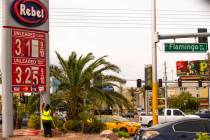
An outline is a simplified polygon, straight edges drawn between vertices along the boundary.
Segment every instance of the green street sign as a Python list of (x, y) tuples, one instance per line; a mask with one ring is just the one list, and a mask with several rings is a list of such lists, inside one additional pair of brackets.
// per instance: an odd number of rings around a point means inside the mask
[(165, 52), (207, 52), (208, 48), (208, 44), (206, 43), (165, 43)]

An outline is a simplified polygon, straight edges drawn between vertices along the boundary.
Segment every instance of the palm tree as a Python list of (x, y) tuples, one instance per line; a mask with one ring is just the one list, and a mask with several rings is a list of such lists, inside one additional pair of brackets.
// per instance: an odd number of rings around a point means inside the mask
[(124, 83), (125, 81), (117, 76), (110, 74), (104, 74), (110, 72), (115, 73), (119, 73), (120, 71), (119, 67), (106, 61), (105, 58), (108, 56), (104, 56), (95, 60), (95, 58), (91, 52), (85, 56), (81, 55), (78, 59), (76, 52), (72, 52), (67, 61), (62, 56), (56, 52), (58, 59), (60, 63), (61, 67), (55, 66), (56, 65), (51, 66), (50, 70), (50, 74), (59, 80), (61, 83), (58, 89), (64, 93), (64, 99), (67, 105), (68, 119), (74, 119), (78, 118), (78, 114), (82, 112), (84, 107), (88, 105), (95, 106), (99, 103), (97, 102), (105, 103), (111, 107), (118, 106), (122, 106), (129, 107), (130, 105), (129, 101), (122, 95), (115, 91), (109, 91), (102, 88), (109, 86), (116, 87), (114, 88), (119, 88), (118, 83)]
[(129, 92), (131, 97), (131, 101), (133, 105), (133, 109), (135, 107), (135, 103), (137, 100), (137, 95), (138, 89), (134, 88), (133, 89), (132, 87), (128, 89)]

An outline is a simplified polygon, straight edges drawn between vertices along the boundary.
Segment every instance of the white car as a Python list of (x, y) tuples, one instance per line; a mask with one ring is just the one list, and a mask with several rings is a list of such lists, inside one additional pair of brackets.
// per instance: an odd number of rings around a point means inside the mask
[[(179, 109), (167, 108), (168, 109), (164, 109), (162, 115), (158, 115), (158, 123), (164, 123), (166, 122), (179, 120), (185, 118), (201, 118), (197, 115), (187, 115), (183, 112), (180, 110)], [(152, 126), (152, 117), (151, 115), (149, 116), (140, 116), (139, 118), (139, 122), (140, 122), (142, 126), (148, 126), (148, 127)]]

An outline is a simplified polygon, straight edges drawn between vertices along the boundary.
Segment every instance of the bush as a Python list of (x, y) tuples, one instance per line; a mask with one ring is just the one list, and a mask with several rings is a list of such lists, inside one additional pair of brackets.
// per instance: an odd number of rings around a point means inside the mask
[(40, 129), (40, 117), (38, 115), (34, 114), (32, 114), (29, 119), (27, 125), (28, 128)]
[(104, 130), (105, 130), (106, 126), (105, 124), (99, 121), (95, 120), (92, 122), (85, 122), (84, 125), (84, 133), (99, 133)]
[(115, 128), (111, 130), (115, 133), (116, 133), (120, 131), (120, 129), (119, 128)]
[(64, 123), (63, 123), (62, 119), (61, 121), (58, 117), (53, 117), (53, 120), (55, 124), (55, 127), (60, 128), (62, 128)]
[(210, 140), (210, 136), (206, 133), (198, 133), (197, 135), (196, 133), (196, 138), (193, 140)]
[(117, 133), (118, 137), (120, 137), (129, 138), (130, 136), (128, 132), (122, 131), (118, 131)]
[(76, 132), (81, 131), (81, 121), (79, 120), (69, 120), (64, 123), (64, 128), (68, 130), (76, 131), (78, 131)]

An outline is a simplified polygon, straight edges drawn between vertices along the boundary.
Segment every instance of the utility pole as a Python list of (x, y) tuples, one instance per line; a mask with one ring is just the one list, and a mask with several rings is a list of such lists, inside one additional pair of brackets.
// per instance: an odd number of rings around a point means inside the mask
[(157, 100), (158, 94), (158, 90), (157, 73), (157, 46), (158, 38), (156, 30), (156, 0), (152, 0), (152, 107), (153, 125), (159, 124), (158, 123), (158, 98)]
[(166, 62), (164, 62), (164, 73), (165, 87), (165, 107), (166, 109), (168, 105), (167, 104), (168, 97), (167, 94), (167, 71)]
[[(208, 54), (208, 68), (209, 72), (208, 77), (208, 81), (210, 81), (210, 53), (208, 52), (207, 56)], [(209, 110), (210, 108), (210, 88), (209, 83), (207, 83), (208, 87), (208, 94), (209, 104), (208, 102), (209, 106)]]

